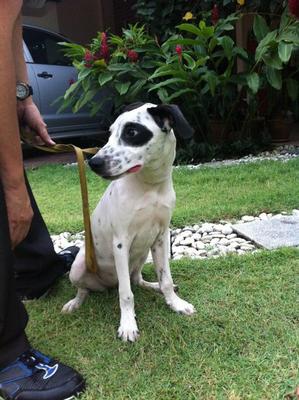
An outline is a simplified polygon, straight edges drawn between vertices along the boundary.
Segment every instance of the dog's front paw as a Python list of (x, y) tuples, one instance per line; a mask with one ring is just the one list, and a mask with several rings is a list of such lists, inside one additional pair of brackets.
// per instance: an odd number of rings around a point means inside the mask
[(118, 331), (118, 336), (122, 341), (127, 342), (134, 342), (138, 339), (139, 335), (139, 331), (136, 323), (135, 320), (133, 324), (133, 322), (129, 323), (121, 323), (119, 328)]
[(64, 305), (61, 311), (64, 314), (72, 313), (79, 308), (81, 304), (77, 299), (78, 298), (75, 298), (71, 300)]
[(191, 315), (197, 312), (194, 306), (186, 301), (182, 299), (177, 296), (175, 296), (172, 300), (168, 302), (168, 304), (172, 310), (173, 310), (178, 313), (180, 313), (186, 315)]

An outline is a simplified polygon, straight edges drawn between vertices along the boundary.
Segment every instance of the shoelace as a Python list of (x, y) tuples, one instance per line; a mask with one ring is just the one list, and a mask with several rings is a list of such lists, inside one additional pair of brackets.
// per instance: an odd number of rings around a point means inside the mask
[(40, 363), (44, 363), (44, 361), (33, 353), (31, 350), (28, 350), (19, 357), (19, 360), (29, 368), (32, 369), (37, 365)]

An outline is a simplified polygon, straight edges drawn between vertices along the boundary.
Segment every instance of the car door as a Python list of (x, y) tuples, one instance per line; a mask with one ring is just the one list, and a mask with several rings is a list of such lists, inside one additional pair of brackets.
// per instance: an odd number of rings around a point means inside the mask
[(57, 113), (60, 103), (54, 103), (59, 97), (63, 96), (65, 92), (69, 87), (77, 78), (77, 74), (69, 59), (64, 56), (61, 47), (58, 43), (66, 40), (65, 38), (42, 29), (28, 26), (24, 26), (23, 33), (24, 41), (30, 54), (31, 60), (27, 61), (28, 74), (31, 79), (31, 83), (34, 87), (38, 86), (39, 100), (39, 107), (45, 121), (48, 126), (49, 133), (54, 134), (58, 134), (62, 132), (95, 129), (98, 125), (98, 119), (89, 115), (88, 110), (83, 110), (75, 114), (69, 108), (61, 113)]

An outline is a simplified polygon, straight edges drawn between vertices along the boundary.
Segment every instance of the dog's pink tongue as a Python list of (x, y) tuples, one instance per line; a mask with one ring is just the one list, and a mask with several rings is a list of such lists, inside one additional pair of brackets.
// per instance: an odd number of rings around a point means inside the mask
[(136, 165), (134, 166), (127, 171), (127, 172), (132, 173), (138, 172), (141, 168), (143, 166), (139, 165)]

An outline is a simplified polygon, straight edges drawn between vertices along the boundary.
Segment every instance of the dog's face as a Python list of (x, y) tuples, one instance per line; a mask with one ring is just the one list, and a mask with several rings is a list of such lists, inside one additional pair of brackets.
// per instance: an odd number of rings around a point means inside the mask
[(110, 180), (117, 179), (129, 173), (136, 173), (147, 167), (156, 163), (165, 155), (165, 151), (174, 147), (175, 138), (172, 129), (181, 124), (186, 138), (192, 136), (192, 130), (176, 106), (166, 105), (157, 106), (153, 104), (148, 103), (136, 107), (132, 105), (129, 110), (122, 113), (110, 127), (111, 134), (108, 143), (93, 157), (89, 160), (89, 164), (92, 170), (99, 175)]

